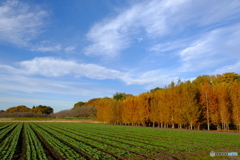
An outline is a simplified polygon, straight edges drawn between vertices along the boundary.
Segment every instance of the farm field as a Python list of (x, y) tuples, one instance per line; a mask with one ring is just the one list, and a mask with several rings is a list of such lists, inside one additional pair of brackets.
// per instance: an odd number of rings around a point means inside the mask
[[(139, 159), (137, 160), (144, 159), (197, 159), (228, 159), (232, 157), (222, 157), (218, 156), (213, 158), (209, 156), (210, 151), (221, 152), (240, 152), (240, 135), (202, 132), (195, 132), (172, 130), (168, 130), (153, 128), (119, 126), (98, 124), (76, 123), (50, 122), (0, 122), (0, 159), (3, 160), (19, 159), (36, 160), (45, 160), (50, 159), (54, 160), (77, 159), (82, 160), (86, 159), (90, 160), (99, 159)], [(239, 156), (231, 158), (239, 159)]]

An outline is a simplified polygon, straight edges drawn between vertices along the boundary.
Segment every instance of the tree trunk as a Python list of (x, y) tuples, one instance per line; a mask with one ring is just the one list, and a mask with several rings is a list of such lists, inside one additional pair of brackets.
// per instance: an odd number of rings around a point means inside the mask
[(153, 126), (151, 127), (155, 127), (155, 122), (153, 122)]
[(220, 128), (220, 124), (217, 124), (217, 130), (219, 131), (221, 127)]
[(207, 122), (208, 130), (210, 130), (210, 126), (209, 117), (209, 110), (208, 97), (207, 92), (205, 92), (206, 99), (207, 111)]

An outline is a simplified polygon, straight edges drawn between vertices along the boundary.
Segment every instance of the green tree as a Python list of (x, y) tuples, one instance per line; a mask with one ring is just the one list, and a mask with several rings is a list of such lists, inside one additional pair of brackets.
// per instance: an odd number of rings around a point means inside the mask
[(125, 99), (126, 98), (126, 94), (124, 93), (120, 93), (116, 92), (113, 96), (113, 99), (117, 100), (121, 100), (120, 101)]
[(85, 103), (85, 102), (80, 101), (80, 102), (75, 103), (73, 108), (80, 107), (86, 104)]
[(49, 106), (38, 105), (40, 106), (36, 106), (36, 107), (31, 109), (30, 112), (44, 114), (48, 114), (48, 115), (52, 113), (53, 113), (53, 108)]
[(155, 88), (150, 90), (151, 93), (152, 91), (152, 93), (157, 91), (158, 90), (163, 89), (158, 87), (157, 87)]

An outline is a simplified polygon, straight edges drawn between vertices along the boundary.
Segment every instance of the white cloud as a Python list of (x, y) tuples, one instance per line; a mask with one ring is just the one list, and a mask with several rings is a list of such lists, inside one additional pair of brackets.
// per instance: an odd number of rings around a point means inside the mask
[(27, 45), (27, 43), (33, 39), (34, 39), (42, 32), (41, 29), (44, 25), (44, 20), (48, 15), (49, 14), (45, 11), (36, 6), (29, 5), (17, 0), (7, 0), (7, 1), (0, 3), (0, 41), (8, 42), (22, 46), (23, 45)]
[[(132, 6), (124, 11), (114, 18), (103, 21), (93, 26), (87, 35), (87, 38), (93, 43), (84, 49), (87, 55), (104, 55), (113, 56), (117, 54), (122, 50), (128, 47), (133, 39), (137, 38), (136, 34), (140, 32), (143, 28), (145, 33), (142, 33), (150, 37), (155, 37), (167, 34), (170, 31), (166, 25), (167, 20), (165, 15), (166, 13), (170, 15), (175, 13), (177, 9), (185, 1), (174, 1), (174, 3), (171, 1), (160, 1), (156, 0), (151, 2), (145, 1), (141, 3)], [(136, 38), (130, 38), (134, 36)], [(168, 9), (171, 8), (171, 10)]]
[(189, 44), (187, 43), (191, 42), (191, 39), (180, 39), (182, 40), (178, 40), (166, 42), (157, 44), (151, 47), (149, 50), (152, 51), (160, 53), (168, 52), (172, 51), (175, 52), (173, 51), (178, 51), (182, 49), (187, 47)]
[(39, 75), (57, 77), (66, 75), (70, 75), (70, 74), (78, 76), (82, 76), (94, 79), (115, 79), (121, 75), (119, 71), (111, 69), (106, 68), (95, 64), (90, 64), (78, 63), (74, 61), (70, 60), (65, 60), (57, 58), (49, 57), (37, 57), (31, 60), (19, 62), (18, 65), (20, 67), (16, 68), (5, 65), (0, 65), (0, 68), (9, 72), (16, 73), (14, 74), (31, 75)]
[(238, 62), (234, 64), (228, 65), (223, 66), (215, 70), (213, 74), (221, 74), (225, 73), (230, 72), (240, 73), (240, 59)]
[[(18, 77), (19, 76), (30, 76), (41, 75), (47, 77), (73, 76), (78, 77), (85, 77), (98, 80), (117, 79), (122, 81), (129, 85), (146, 85), (153, 84), (151, 85), (159, 84), (163, 84), (170, 79), (167, 76), (172, 77), (166, 71), (162, 70), (155, 70), (144, 72), (134, 71), (130, 71), (125, 72), (107, 68), (99, 65), (94, 64), (90, 64), (78, 63), (74, 61), (70, 60), (65, 60), (57, 58), (49, 57), (38, 57), (31, 60), (19, 62), (16, 68), (11, 66), (5, 65), (0, 65), (1, 73), (8, 74), (16, 75), (17, 77), (12, 77), (9, 79), (5, 77), (6, 81), (12, 82), (10, 81), (16, 80), (20, 83), (21, 82), (29, 81), (28, 85), (32, 85), (36, 86), (36, 83), (46, 83), (44, 82), (40, 82), (33, 80), (27, 80), (23, 77)], [(3, 88), (14, 88), (14, 86), (11, 87), (11, 84), (5, 86), (0, 85)], [(22, 85), (21, 84), (17, 87), (23, 89), (26, 84)], [(53, 86), (55, 84), (53, 83), (48, 84)], [(63, 86), (56, 86), (61, 88)], [(47, 89), (47, 83), (46, 86)], [(3, 81), (3, 76), (2, 79)], [(42, 88), (37, 88), (40, 89)]]
[(21, 105), (23, 104), (31, 108), (33, 106), (42, 105), (46, 105), (50, 106), (54, 109), (54, 113), (55, 113), (63, 109), (69, 108), (68, 109), (72, 108), (73, 104), (77, 102), (72, 101), (60, 100), (48, 100), (25, 98), (17, 98), (13, 97), (9, 98), (10, 97), (3, 97), (5, 98), (0, 98), (0, 107), (5, 110), (9, 108), (10, 107)]
[[(220, 1), (216, 0), (208, 1), (206, 6), (206, 1), (203, 1), (199, 0), (195, 6), (196, 7), (192, 8), (191, 12), (194, 12), (194, 9), (203, 10), (201, 11), (205, 14), (203, 15), (200, 14), (202, 13), (198, 13), (196, 18), (198, 18), (199, 19), (195, 19), (195, 23), (197, 22), (198, 24), (202, 26), (206, 26), (210, 24), (220, 25), (228, 23), (232, 20), (236, 20), (239, 18), (240, 10), (240, 2), (237, 0), (227, 1), (229, 0), (224, 0)], [(195, 1), (192, 1), (192, 3), (195, 3)], [(191, 17), (194, 18), (194, 16)]]
[(72, 106), (73, 104), (72, 102), (60, 101), (43, 100), (37, 99), (32, 99), (16, 98), (0, 98), (0, 102), (8, 102), (22, 104), (33, 104), (31, 103), (40, 104), (46, 104), (50, 106), (53, 105), (57, 104), (57, 103), (62, 105), (65, 106)]
[(145, 72), (135, 73), (128, 73), (126, 76), (122, 77), (122, 79), (126, 84), (131, 85), (144, 85), (146, 89), (151, 89), (159, 86), (163, 87), (168, 84), (172, 81), (175, 80), (173, 81), (177, 80), (177, 77), (176, 77), (174, 72), (169, 70), (166, 73), (166, 70), (160, 69), (156, 70), (153, 70)]
[(38, 46), (32, 49), (32, 51), (48, 52), (56, 52), (62, 50), (62, 46), (59, 44), (55, 45), (51, 45), (53, 46), (47, 45), (48, 46), (42, 45)]
[(191, 0), (155, 0), (151, 1), (142, 1), (133, 5), (119, 13), (118, 15), (100, 22), (96, 24), (92, 27), (87, 35), (88, 40), (93, 43), (85, 48), (85, 53), (88, 55), (101, 55), (114, 56), (131, 45), (133, 40), (140, 36), (147, 36), (148, 39), (159, 39), (166, 35), (171, 35), (176, 36), (183, 32), (188, 32), (192, 30), (196, 31), (196, 27), (201, 30), (202, 26), (213, 28), (217, 26), (223, 25), (231, 20), (237, 20), (238, 16), (240, 13), (240, 1), (235, 0), (231, 1), (224, 0), (222, 1), (209, 1), (206, 6), (206, 1), (198, 0), (193, 1)]
[(200, 71), (206, 69), (221, 68), (223, 64), (225, 65), (229, 63), (229, 61), (236, 59), (240, 59), (240, 56), (238, 51), (240, 50), (240, 33), (239, 29), (240, 25), (239, 24), (229, 27), (218, 29), (216, 29), (207, 33), (196, 40), (188, 47), (182, 50), (179, 54), (180, 57), (183, 65), (180, 69), (182, 73), (183, 72)]
[(75, 46), (69, 46), (64, 49), (64, 50), (66, 53), (70, 53), (74, 51), (77, 47)]
[(105, 94), (114, 93), (114, 91), (110, 89), (102, 87), (97, 87), (93, 84), (92, 84), (85, 82), (64, 81), (48, 78), (37, 78), (29, 77), (25, 75), (20, 75), (12, 74), (8, 73), (10, 74), (0, 74), (0, 94), (3, 90), (4, 92), (9, 91), (12, 93), (11, 91), (18, 91), (30, 94), (35, 93), (45, 93), (62, 95), (79, 96), (91, 98), (91, 95), (100, 96), (105, 93)]

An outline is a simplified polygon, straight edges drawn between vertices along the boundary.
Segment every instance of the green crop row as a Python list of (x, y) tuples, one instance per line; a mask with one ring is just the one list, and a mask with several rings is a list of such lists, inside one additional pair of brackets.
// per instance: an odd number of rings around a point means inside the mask
[(6, 127), (11, 125), (13, 123), (1, 123), (0, 126), (0, 130), (4, 129)]
[[(87, 144), (90, 144), (95, 147), (98, 148), (102, 149), (121, 156), (136, 156), (136, 154), (132, 153), (126, 149), (131, 149), (132, 147), (130, 146), (126, 147), (127, 145), (122, 144), (124, 143), (117, 143), (113, 141), (110, 141), (110, 142), (104, 139), (99, 139), (96, 137), (91, 137), (87, 135), (80, 135), (79, 132), (77, 132), (71, 129), (65, 130), (59, 127), (55, 126), (53, 130), (60, 132), (63, 134), (78, 140), (83, 142)], [(125, 149), (119, 149), (118, 147), (127, 148)], [(47, 125), (43, 127), (49, 127), (48, 125)], [(137, 149), (137, 147), (134, 148)], [(51, 128), (47, 128), (49, 129)], [(114, 146), (116, 147), (113, 147)]]
[(9, 125), (5, 128), (2, 130), (1, 130), (0, 134), (1, 132), (0, 137), (0, 142), (3, 138), (4, 137), (8, 134), (9, 130), (10, 131), (14, 128), (16, 127), (17, 123), (12, 123), (14, 124)]
[[(219, 148), (230, 147), (240, 147), (240, 142), (238, 136), (234, 135), (218, 134), (214, 133), (196, 132), (190, 132), (169, 130), (155, 129), (135, 127), (114, 126), (106, 125), (91, 124), (63, 123), (64, 124), (51, 123), (52, 127), (55, 127), (59, 125), (63, 128), (69, 130), (69, 129), (77, 131), (80, 134), (85, 135), (102, 138), (102, 139), (106, 138), (110, 140), (115, 140), (123, 142), (121, 139), (125, 140), (125, 142), (131, 142), (131, 144), (136, 145), (135, 141), (142, 142), (141, 146), (148, 147), (152, 149), (156, 149), (156, 145), (169, 148), (169, 152), (172, 153), (174, 149), (187, 151), (194, 152), (204, 150), (210, 150)], [(218, 137), (215, 141), (214, 136)], [(150, 145), (143, 145), (147, 143)], [(168, 135), (168, 138), (164, 137)], [(154, 138), (158, 136), (158, 139)], [(118, 140), (113, 138), (119, 138)], [(155, 133), (155, 135), (152, 134)], [(178, 138), (181, 137), (181, 139)]]
[[(140, 146), (138, 142), (132, 142), (127, 139), (120, 139), (120, 140), (110, 135), (105, 136), (101, 133), (96, 133), (98, 134), (91, 133), (95, 131), (84, 132), (81, 128), (81, 130), (77, 130), (73, 127), (68, 127), (67, 130), (72, 132), (72, 135), (76, 135), (82, 139), (84, 138), (85, 136), (84, 141), (90, 141), (91, 138), (93, 142), (95, 140), (100, 141), (105, 144), (109, 144), (121, 147), (129, 150), (134, 151), (141, 153), (148, 154), (153, 154), (157, 152), (143, 148), (141, 147), (145, 147), (148, 145), (140, 143)], [(57, 126), (53, 127), (56, 128), (57, 128)]]
[[(121, 145), (126, 145), (124, 146), (128, 148), (126, 149), (130, 149), (144, 153), (150, 154), (152, 152), (151, 151), (141, 148), (141, 147), (153, 149), (158, 150), (163, 150), (168, 151), (168, 149), (166, 149), (166, 147), (173, 150), (178, 149), (184, 151), (196, 151), (196, 149), (192, 149), (192, 148), (187, 146), (184, 142), (180, 143), (179, 142), (177, 145), (173, 145), (177, 143), (175, 141), (171, 142), (172, 141), (165, 141), (164, 139), (157, 141), (144, 138), (139, 139), (136, 134), (131, 137), (126, 137), (127, 132), (125, 135), (118, 132), (114, 132), (104, 131), (99, 132), (95, 130), (97, 129), (92, 130), (90, 129), (82, 129), (84, 128), (78, 129), (73, 126), (73, 125), (69, 127), (68, 126), (67, 130), (75, 130), (75, 134), (76, 133), (86, 136), (86, 137), (104, 141), (105, 142), (109, 141), (108, 142), (112, 144)], [(194, 146), (197, 148), (202, 149), (200, 146)], [(56, 124), (54, 124), (54, 127), (57, 127)], [(133, 148), (132, 145), (133, 145), (137, 146)], [(47, 124), (50, 125), (52, 124)]]
[(26, 159), (29, 160), (47, 160), (47, 158), (45, 154), (44, 150), (39, 140), (33, 131), (28, 123), (25, 123), (24, 126), (24, 131), (26, 139)]
[(81, 150), (87, 154), (92, 156), (95, 159), (113, 159), (115, 158), (110, 155), (108, 155), (104, 152), (98, 150), (94, 148), (93, 148), (86, 144), (75, 140), (72, 138), (67, 136), (62, 133), (56, 131), (43, 125), (41, 125), (41, 129), (42, 128), (46, 130), (50, 133), (54, 135), (60, 139), (61, 139), (69, 143), (75, 147), (79, 148)]
[[(192, 149), (190, 146), (192, 146), (192, 143), (189, 141), (181, 140), (174, 138), (174, 140), (170, 139), (163, 138), (161, 139), (155, 139), (154, 137), (140, 136), (137, 134), (133, 134), (131, 135), (127, 133), (122, 132), (113, 132), (109, 133), (108, 131), (104, 131), (104, 130), (99, 131), (93, 130), (95, 131), (90, 131), (89, 134), (93, 134), (98, 135), (102, 137), (109, 137), (111, 134), (111, 138), (113, 138), (119, 141), (123, 141), (127, 140), (129, 143), (129, 141), (133, 141), (133, 143), (137, 144), (141, 143), (141, 146), (150, 147), (148, 148), (155, 149), (166, 149), (163, 147), (166, 147), (174, 149), (179, 149), (183, 151), (195, 151), (198, 147), (198, 149), (202, 149), (202, 147), (195, 144), (195, 149)], [(85, 131), (82, 129), (78, 131)], [(101, 133), (100, 135), (98, 134)], [(176, 145), (173, 144), (178, 144)]]
[(84, 158), (81, 158), (78, 153), (68, 146), (61, 142), (55, 138), (50, 134), (39, 127), (38, 127), (35, 125), (31, 124), (31, 125), (37, 133), (38, 133), (48, 142), (51, 147), (59, 153), (62, 157), (62, 158), (67, 159), (77, 159), (81, 160), (81, 159), (83, 160)]
[[(10, 160), (18, 158), (22, 155), (25, 160), (46, 160), (51, 157), (54, 159), (73, 159), (84, 160), (85, 158), (90, 159), (134, 159), (134, 157), (142, 159), (154, 159), (163, 156), (169, 157), (172, 156), (182, 159), (187, 159), (190, 155), (201, 154), (201, 151), (206, 152), (213, 150), (215, 151), (228, 148), (233, 150), (240, 147), (240, 142), (239, 135), (221, 134), (202, 132), (192, 132), (169, 130), (138, 127), (120, 126), (80, 123), (33, 122), (0, 122), (0, 160)], [(21, 150), (19, 144), (24, 144), (24, 148)], [(22, 137), (21, 133), (24, 133), (24, 138)], [(204, 157), (209, 156), (210, 159), (209, 153)]]
[(236, 136), (235, 135), (223, 134), (207, 132), (193, 132), (185, 131), (167, 130), (148, 128), (133, 127), (117, 126), (97, 125), (94, 124), (90, 125), (81, 125), (83, 129), (88, 130), (93, 130), (101, 133), (105, 131), (105, 132), (110, 133), (117, 133), (118, 135), (122, 135), (126, 136), (129, 135), (133, 137), (135, 137), (139, 136), (139, 138), (151, 139), (156, 142), (156, 139), (164, 140), (168, 140), (173, 142), (177, 141), (181, 141), (186, 144), (187, 143), (197, 145), (199, 144), (200, 146), (205, 145), (206, 147), (204, 148), (208, 149), (207, 146), (211, 147), (238, 146), (239, 146), (240, 142), (240, 139)]
[[(18, 142), (19, 136), (20, 135), (23, 124), (22, 123), (18, 123), (20, 124), (17, 124), (16, 128), (11, 132), (9, 136), (6, 137), (8, 138), (5, 138), (1, 144), (0, 149), (0, 154), (1, 152), (0, 158), (1, 160), (5, 160), (12, 159), (13, 156)], [(14, 127), (14, 124), (13, 125)]]

